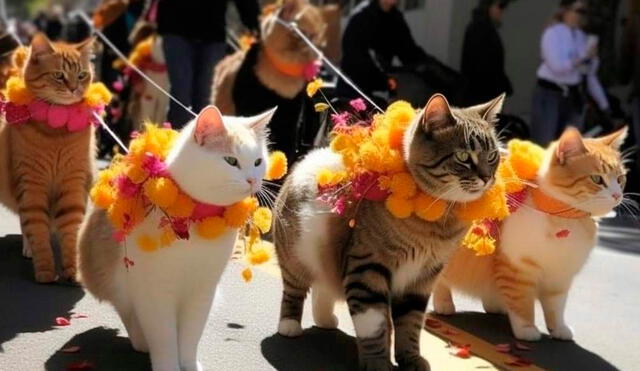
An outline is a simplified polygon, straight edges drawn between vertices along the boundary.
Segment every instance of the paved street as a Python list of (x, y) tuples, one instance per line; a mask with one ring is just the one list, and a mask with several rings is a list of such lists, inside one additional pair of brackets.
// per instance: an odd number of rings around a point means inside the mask
[[(80, 288), (61, 285), (40, 285), (33, 283), (31, 262), (20, 257), (21, 238), (16, 217), (0, 210), (0, 370), (64, 370), (73, 362), (87, 360), (95, 366), (94, 370), (149, 370), (148, 355), (133, 352), (122, 326), (114, 311), (108, 305), (99, 303)], [(201, 347), (201, 358), (206, 370), (350, 370), (356, 365), (353, 329), (345, 307), (339, 308), (340, 331), (308, 329), (302, 338), (291, 340), (274, 334), (277, 326), (281, 285), (278, 277), (267, 270), (256, 270), (253, 283), (245, 284), (240, 277), (241, 265), (233, 261), (223, 276)], [(640, 359), (640, 323), (638, 316), (640, 305), (640, 238), (626, 229), (615, 229), (603, 228), (603, 242), (615, 248), (597, 247), (586, 267), (577, 279), (568, 303), (567, 316), (576, 334), (576, 342), (560, 342), (547, 339), (537, 344), (530, 344), (533, 350), (526, 353), (526, 357), (532, 359), (537, 367), (525, 367), (517, 369), (590, 370), (637, 369)], [(467, 312), (446, 320), (464, 333), (455, 336), (483, 339), (492, 344), (512, 342), (506, 319), (501, 316), (479, 314), (480, 304), (457, 297), (458, 308)], [(505, 366), (492, 351), (490, 343), (486, 353), (474, 342), (471, 350), (481, 356), (464, 360), (450, 355), (445, 340), (423, 332), (423, 349), (434, 370), (488, 369)], [(71, 326), (55, 327), (55, 317), (71, 317)], [(78, 353), (68, 354), (58, 351), (69, 346), (80, 346)], [(307, 305), (303, 325), (311, 327), (310, 311)], [(87, 315), (87, 318), (74, 318), (73, 314)], [(494, 361), (494, 367), (482, 357)], [(541, 316), (538, 312), (538, 323), (542, 325)]]

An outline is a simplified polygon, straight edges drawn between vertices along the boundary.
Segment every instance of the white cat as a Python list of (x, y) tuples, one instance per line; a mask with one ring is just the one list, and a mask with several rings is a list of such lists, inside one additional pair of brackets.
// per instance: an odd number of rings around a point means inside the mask
[[(150, 253), (141, 251), (135, 243), (137, 237), (145, 233), (157, 233), (161, 212), (154, 211), (132, 230), (125, 241), (128, 258), (136, 263), (127, 269), (123, 263), (125, 249), (113, 239), (114, 230), (103, 209), (93, 208), (82, 228), (79, 243), (81, 276), (83, 284), (96, 298), (112, 303), (126, 327), (134, 349), (150, 353), (153, 371), (202, 370), (197, 357), (198, 344), (207, 320), (218, 281), (228, 261), (237, 237), (237, 229), (229, 229), (215, 240), (205, 240), (192, 231), (188, 240), (176, 240), (171, 245)], [(260, 191), (267, 161), (266, 126), (276, 109), (252, 117), (223, 117), (216, 107), (209, 106), (182, 130), (166, 160), (170, 175), (183, 191), (197, 201), (222, 206), (232, 204)]]

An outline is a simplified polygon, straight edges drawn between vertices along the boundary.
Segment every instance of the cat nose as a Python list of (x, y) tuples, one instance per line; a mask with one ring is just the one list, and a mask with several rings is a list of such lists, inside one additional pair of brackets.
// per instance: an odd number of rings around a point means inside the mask
[(481, 176), (480, 178), (484, 183), (484, 185), (487, 185), (491, 179), (491, 176)]
[(247, 183), (251, 185), (252, 186), (254, 186), (256, 182), (256, 179), (254, 178), (247, 178)]
[(616, 193), (612, 194), (612, 196), (613, 197), (615, 201), (619, 201), (622, 196), (620, 193)]

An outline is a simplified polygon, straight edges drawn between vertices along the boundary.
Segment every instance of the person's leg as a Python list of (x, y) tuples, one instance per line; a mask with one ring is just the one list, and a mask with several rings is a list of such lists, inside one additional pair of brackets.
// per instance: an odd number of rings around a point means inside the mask
[(533, 140), (539, 144), (545, 146), (554, 138), (558, 125), (560, 102), (560, 94), (554, 91), (537, 86), (534, 92), (532, 111), (531, 134)]
[(193, 108), (194, 112), (198, 112), (210, 102), (211, 88), (213, 81), (214, 69), (217, 64), (224, 56), (226, 47), (225, 43), (215, 42), (207, 42), (198, 45), (196, 56), (193, 61), (194, 72), (193, 89)]
[[(193, 64), (194, 52), (192, 42), (185, 38), (175, 35), (168, 34), (163, 36), (163, 49), (166, 61), (170, 85), (170, 92), (172, 96), (188, 107), (193, 106), (193, 79), (194, 75)], [(193, 118), (191, 114), (172, 100), (170, 104), (167, 120), (172, 124), (174, 128), (180, 128)]]
[(562, 100), (560, 109), (561, 113), (556, 133), (556, 137), (559, 137), (567, 126), (571, 126), (576, 128), (583, 133), (585, 129), (585, 107), (581, 100), (565, 98)]

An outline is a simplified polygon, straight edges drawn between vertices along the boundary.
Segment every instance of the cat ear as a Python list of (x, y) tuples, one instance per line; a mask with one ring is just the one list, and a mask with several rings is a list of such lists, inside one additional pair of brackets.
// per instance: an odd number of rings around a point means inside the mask
[(268, 125), (276, 111), (278, 107), (276, 106), (258, 115), (252, 117), (248, 124), (249, 127), (257, 133), (264, 134), (266, 130), (266, 126)]
[(502, 92), (502, 94), (490, 101), (483, 104), (478, 105), (472, 108), (478, 110), (482, 119), (488, 122), (493, 124), (497, 122), (497, 116), (502, 110), (506, 94)]
[(222, 116), (218, 108), (212, 105), (209, 105), (201, 110), (201, 111), (196, 119), (196, 123), (194, 133), (194, 139), (199, 145), (203, 146), (207, 143), (207, 139), (209, 139), (226, 135), (227, 130), (223, 123)]
[(279, 17), (285, 21), (289, 22), (294, 20), (300, 7), (300, 0), (284, 0), (280, 10)]
[(54, 49), (51, 43), (45, 34), (41, 32), (37, 32), (33, 37), (31, 41), (31, 57), (37, 57), (43, 54), (53, 53)]
[(423, 129), (427, 132), (429, 132), (451, 126), (455, 126), (455, 121), (452, 116), (450, 107), (448, 102), (444, 95), (438, 93), (432, 96), (427, 103), (423, 111), (420, 119), (422, 124)]
[(586, 153), (587, 151), (580, 133), (576, 128), (572, 127), (568, 127), (563, 133), (558, 141), (556, 149), (556, 156), (560, 164), (563, 165), (569, 157), (578, 155)]
[(91, 53), (93, 49), (93, 45), (96, 39), (95, 36), (92, 36), (79, 43), (75, 45), (75, 48), (82, 54), (89, 54)]
[(615, 132), (603, 137), (598, 138), (599, 141), (611, 147), (616, 150), (620, 150), (621, 147), (627, 137), (628, 133), (628, 126), (625, 126)]

